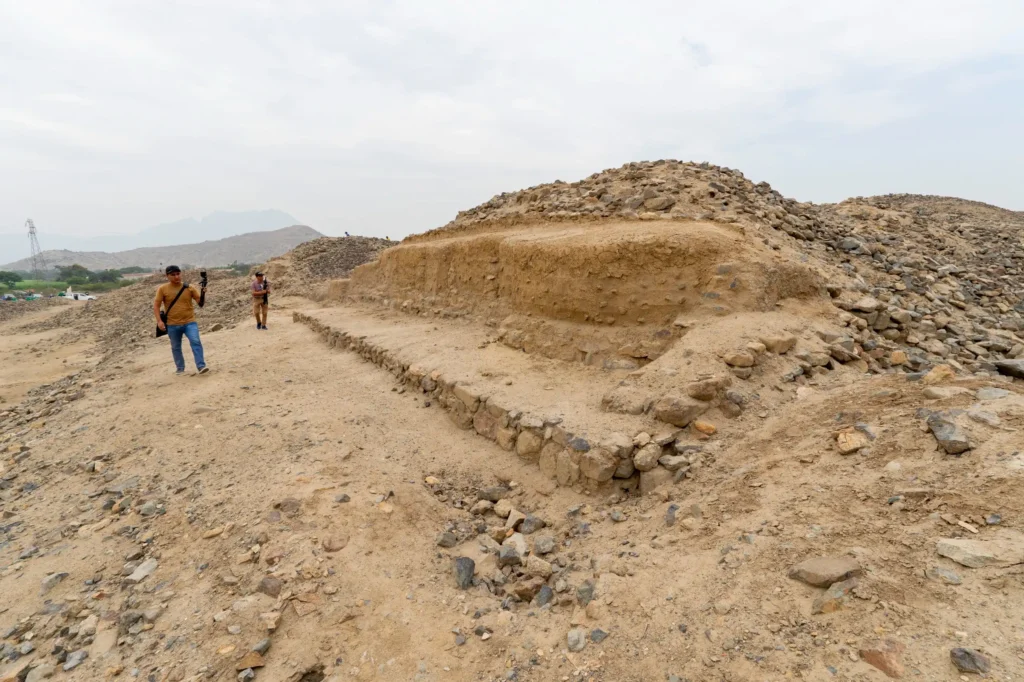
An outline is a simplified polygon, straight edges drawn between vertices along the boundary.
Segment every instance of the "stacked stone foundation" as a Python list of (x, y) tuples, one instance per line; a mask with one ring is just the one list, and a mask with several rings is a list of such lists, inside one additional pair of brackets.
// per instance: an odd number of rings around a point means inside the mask
[(569, 430), (559, 417), (548, 418), (531, 414), (514, 406), (500, 405), (493, 399), (447, 378), (439, 371), (405, 363), (398, 359), (387, 349), (346, 331), (334, 329), (312, 316), (295, 311), (292, 321), (307, 325), (330, 347), (354, 352), (362, 358), (388, 371), (407, 387), (443, 408), (454, 425), (487, 439), (526, 462), (536, 464), (545, 475), (559, 485), (589, 492), (608, 492), (615, 491), (647, 493), (663, 485), (689, 478), (703, 463), (707, 455), (700, 446), (683, 442), (681, 429), (652, 436), (643, 431), (631, 437), (622, 433), (612, 433), (593, 441)]

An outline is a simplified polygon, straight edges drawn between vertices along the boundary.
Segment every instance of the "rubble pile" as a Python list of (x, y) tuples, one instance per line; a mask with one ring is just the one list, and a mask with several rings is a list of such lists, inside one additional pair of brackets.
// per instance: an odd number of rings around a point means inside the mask
[(351, 236), (338, 238), (330, 237), (323, 237), (303, 243), (290, 252), (291, 258), (308, 277), (316, 279), (331, 279), (345, 277), (356, 267), (376, 258), (379, 253), (395, 243), (388, 240), (372, 237)]

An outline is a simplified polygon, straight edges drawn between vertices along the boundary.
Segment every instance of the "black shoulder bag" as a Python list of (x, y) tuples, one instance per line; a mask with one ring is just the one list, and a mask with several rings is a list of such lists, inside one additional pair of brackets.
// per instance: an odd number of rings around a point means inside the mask
[(189, 285), (185, 283), (174, 298), (170, 304), (165, 310), (160, 312), (160, 317), (164, 324), (165, 329), (161, 330), (157, 325), (156, 332), (156, 338), (159, 338), (167, 333), (166, 329), (169, 310), (173, 307), (183, 292), (187, 289)]

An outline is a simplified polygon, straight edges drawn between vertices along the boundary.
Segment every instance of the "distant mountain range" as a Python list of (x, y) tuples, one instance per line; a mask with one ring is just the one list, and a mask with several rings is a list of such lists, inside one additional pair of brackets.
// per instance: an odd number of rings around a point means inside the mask
[[(212, 213), (199, 220), (190, 218), (154, 226), (133, 234), (108, 235), (89, 237), (49, 233), (45, 225), (37, 223), (40, 245), (44, 250), (98, 252), (117, 252), (144, 247), (152, 247), (176, 244), (187, 244), (209, 240), (216, 240), (239, 235), (277, 229), (300, 224), (299, 220), (284, 212), (275, 210), (231, 212), (220, 211)], [(22, 259), (31, 256), (27, 232), (0, 233), (0, 254), (11, 259)]]
[[(114, 269), (134, 266), (154, 268), (171, 264), (215, 267), (237, 263), (262, 263), (274, 257), (282, 255), (302, 243), (324, 236), (312, 228), (300, 224), (275, 230), (255, 232), (197, 243), (166, 246), (144, 247), (110, 253), (101, 251), (48, 250), (42, 253), (49, 268), (64, 265), (78, 264), (90, 270)], [(31, 261), (27, 258), (0, 266), (0, 270), (31, 270)], [(188, 234), (186, 229), (181, 234)]]

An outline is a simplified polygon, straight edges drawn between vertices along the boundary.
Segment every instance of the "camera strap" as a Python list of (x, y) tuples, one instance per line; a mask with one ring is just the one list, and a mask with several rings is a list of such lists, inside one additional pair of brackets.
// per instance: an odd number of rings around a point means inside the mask
[(182, 287), (174, 298), (164, 312), (163, 317), (165, 321), (170, 310), (176, 303), (180, 297), (183, 292), (187, 289), (189, 285), (185, 282)]

